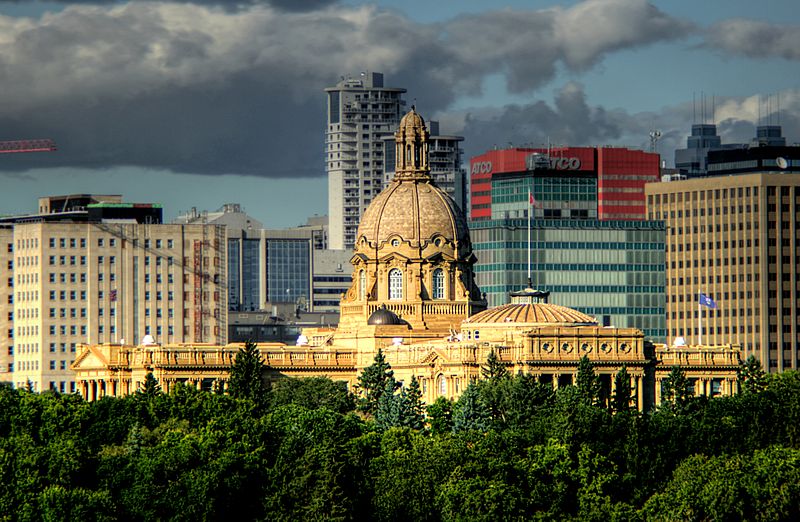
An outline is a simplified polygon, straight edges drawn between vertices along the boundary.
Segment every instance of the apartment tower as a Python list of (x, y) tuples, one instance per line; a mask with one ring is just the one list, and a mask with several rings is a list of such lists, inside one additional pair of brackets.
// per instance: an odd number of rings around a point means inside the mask
[(369, 72), (356, 77), (342, 78), (336, 86), (325, 89), (327, 96), (327, 121), (325, 151), (326, 171), (328, 177), (329, 248), (339, 250), (352, 248), (360, 219), (364, 211), (383, 187), (385, 164), (382, 138), (394, 132), (400, 120), (405, 103), (402, 96), (407, 89), (384, 87), (383, 73)]

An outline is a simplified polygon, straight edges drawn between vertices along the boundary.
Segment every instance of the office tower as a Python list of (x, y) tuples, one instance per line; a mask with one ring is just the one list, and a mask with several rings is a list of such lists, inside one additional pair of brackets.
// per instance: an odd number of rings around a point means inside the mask
[(553, 147), (549, 149), (514, 148), (490, 151), (471, 159), (471, 231), (477, 259), (476, 280), (486, 293), (489, 304), (496, 306), (507, 302), (509, 292), (528, 284), (528, 213), (531, 208), (531, 282), (534, 288), (549, 291), (555, 301), (597, 318), (600, 324), (642, 329), (652, 340), (662, 343), (666, 336), (664, 316), (664, 226), (658, 221), (646, 221), (644, 183), (660, 179), (659, 158), (657, 154), (623, 148)]
[(383, 137), (394, 132), (400, 120), (402, 110), (405, 103), (402, 96), (406, 89), (400, 88), (384, 87), (383, 73), (369, 72), (354, 78), (343, 78), (336, 86), (325, 89), (327, 96), (327, 119), (325, 152), (326, 170), (328, 181), (329, 247), (335, 250), (350, 249), (353, 245), (360, 218), (363, 212), (383, 187), (384, 177)]
[(275, 305), (290, 304), (306, 312), (322, 311), (337, 312), (339, 295), (350, 286), (350, 272), (342, 273), (341, 267), (349, 262), (351, 252), (342, 250), (326, 250), (328, 231), (326, 215), (310, 217), (305, 225), (283, 229), (267, 229), (257, 220), (245, 212), (239, 204), (230, 203), (213, 212), (193, 210), (176, 218), (175, 223), (199, 223), (225, 226), (227, 230), (227, 259), (228, 303), (230, 312), (270, 311)]
[(618, 147), (552, 147), (548, 148), (514, 148), (489, 151), (470, 160), (470, 219), (474, 221), (526, 217), (528, 209), (528, 194), (532, 192), (537, 202), (533, 217), (550, 219), (641, 220), (645, 218), (644, 184), (660, 180), (659, 154)]
[[(800, 288), (798, 278), (800, 251), (800, 173), (770, 171), (648, 184), (646, 191), (650, 218), (663, 220), (667, 227), (666, 267), (667, 271), (667, 328), (670, 341), (680, 336), (693, 343), (701, 337), (704, 344), (736, 343), (741, 345), (745, 356), (753, 354), (759, 357), (764, 368), (772, 372), (798, 368), (798, 350), (800, 346)], [(699, 305), (699, 293), (709, 296), (717, 307), (713, 308)]]
[[(439, 121), (430, 121), (429, 153), (430, 173), (432, 179), (444, 192), (451, 196), (459, 207), (463, 210), (467, 211), (467, 198), (468, 192), (466, 172), (462, 165), (463, 152), (460, 144), (465, 139), (461, 136), (447, 135), (440, 134)], [(384, 153), (385, 163), (384, 186), (388, 185), (395, 173), (395, 140), (393, 135), (384, 136)]]
[(20, 388), (30, 382), (34, 390), (56, 389), (65, 392), (74, 391), (74, 379), (69, 368), (79, 343), (140, 342), (148, 335), (156, 342), (170, 343), (185, 342), (225, 343), (226, 339), (225, 231), (223, 227), (196, 225), (161, 225), (161, 209), (159, 205), (122, 203), (120, 196), (75, 195), (40, 199), (38, 214), (1, 219), (3, 266), (8, 268), (8, 286), (3, 285), (0, 297), (0, 316), (13, 321), (13, 329), (5, 328), (3, 353), (14, 355), (10, 381)]

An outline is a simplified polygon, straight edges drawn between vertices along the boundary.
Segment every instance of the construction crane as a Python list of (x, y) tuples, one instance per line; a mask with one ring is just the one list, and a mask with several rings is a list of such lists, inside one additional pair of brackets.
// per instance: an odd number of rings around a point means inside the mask
[(31, 140), (0, 141), (0, 154), (13, 153), (42, 152), (52, 152), (57, 150), (55, 142), (51, 139), (29, 139)]

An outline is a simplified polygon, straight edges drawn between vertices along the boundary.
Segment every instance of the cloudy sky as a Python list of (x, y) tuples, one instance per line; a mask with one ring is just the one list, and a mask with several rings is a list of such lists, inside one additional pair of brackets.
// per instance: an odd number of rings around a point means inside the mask
[(123, 193), (126, 200), (162, 203), (167, 219), (193, 206), (211, 211), (226, 202), (238, 202), (270, 228), (304, 223), (306, 216), (328, 212), (323, 163), (325, 89), (344, 75), (368, 71), (384, 72), (387, 86), (405, 87), (425, 117), (442, 121), (442, 132), (464, 135), (468, 157), (496, 145), (554, 142), (573, 145), (620, 144), (646, 148), (650, 129), (662, 130), (661, 152), (670, 164), (674, 148), (684, 141), (692, 122), (701, 119), (692, 102), (705, 92), (710, 120), (712, 94), (720, 131), (726, 141), (748, 140), (759, 117), (776, 122), (780, 99), (780, 121), (790, 142), (800, 142), (800, 14), (795, 1), (681, 0), (588, 0), (581, 2), (437, 0), (371, 3), (323, 0), (227, 0), (163, 1), (67, 0), (50, 3), (0, 0), (0, 140), (50, 137), (59, 144), (56, 153), (0, 155), (0, 214), (34, 211), (39, 195), (76, 192)]

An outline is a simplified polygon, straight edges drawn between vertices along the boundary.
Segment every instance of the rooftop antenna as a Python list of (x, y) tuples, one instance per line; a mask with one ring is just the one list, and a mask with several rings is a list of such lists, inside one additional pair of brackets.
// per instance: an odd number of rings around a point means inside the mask
[(657, 146), (658, 142), (662, 136), (662, 132), (656, 129), (651, 131), (650, 131), (649, 135), (650, 139), (650, 152), (657, 152)]
[(693, 125), (696, 124), (696, 93), (697, 92), (693, 91), (693, 114), (692, 123)]
[(716, 95), (712, 94), (712, 124), (716, 125), (715, 106), (715, 96)]

